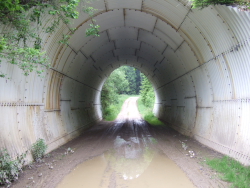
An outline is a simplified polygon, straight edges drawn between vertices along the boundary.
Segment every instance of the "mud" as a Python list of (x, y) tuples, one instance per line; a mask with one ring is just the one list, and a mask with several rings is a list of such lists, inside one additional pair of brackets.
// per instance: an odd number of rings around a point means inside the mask
[(63, 180), (56, 188), (65, 188), (72, 187), (76, 188), (89, 187), (93, 188), (108, 187), (114, 187), (121, 188), (125, 187), (136, 188), (149, 188), (157, 186), (157, 188), (175, 187), (176, 188), (193, 188), (195, 187), (191, 181), (187, 178), (185, 174), (172, 160), (168, 159), (165, 155), (157, 153), (153, 153), (152, 158), (150, 157), (150, 161), (140, 160), (135, 160), (123, 159), (112, 161), (106, 158), (105, 154), (95, 158), (87, 161), (77, 166), (70, 174), (66, 176)]
[[(204, 188), (217, 187), (229, 187), (229, 184), (220, 180), (215, 172), (209, 169), (204, 162), (205, 158), (221, 157), (222, 155), (200, 144), (191, 138), (186, 137), (167, 127), (154, 127), (141, 120), (136, 111), (136, 97), (125, 102), (123, 109), (131, 109), (126, 112), (122, 111), (123, 115), (117, 116), (120, 118), (113, 122), (100, 122), (80, 136), (65, 145), (54, 151), (45, 159), (43, 163), (35, 163), (28, 166), (13, 187), (42, 187), (49, 188), (56, 187), (60, 188), (65, 187), (116, 188), (125, 188), (155, 187), (159, 188), (164, 187), (200, 187)], [(134, 107), (132, 112), (131, 104)]]

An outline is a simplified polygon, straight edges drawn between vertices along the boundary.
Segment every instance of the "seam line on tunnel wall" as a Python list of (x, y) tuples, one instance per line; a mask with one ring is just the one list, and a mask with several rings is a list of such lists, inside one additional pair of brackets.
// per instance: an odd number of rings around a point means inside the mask
[(189, 10), (185, 16), (179, 27), (178, 27), (176, 31), (178, 32), (180, 28), (185, 21), (188, 16), (188, 15), (192, 10), (192, 5)]
[(76, 78), (72, 78), (72, 77), (67, 75), (67, 74), (61, 72), (53, 68), (49, 68), (52, 70), (65, 76), (66, 77), (67, 77), (73, 80), (86, 86), (90, 88), (100, 92), (101, 91), (88, 85), (75, 79)]
[(89, 58), (81, 51), (83, 50), (79, 50), (80, 53), (87, 59)]
[(25, 103), (19, 102), (2, 102), (1, 101), (0, 106), (44, 106), (44, 103), (29, 103), (23, 102)]
[(186, 73), (181, 75), (174, 79), (166, 83), (161, 86), (160, 86), (157, 88), (155, 89), (157, 90), (171, 83), (184, 76), (187, 75), (193, 71), (205, 65), (210, 62), (210, 61), (215, 60), (220, 56), (224, 56), (222, 55), (234, 52), (235, 46), (237, 47), (240, 46), (243, 48), (244, 47), (247, 45), (249, 45), (249, 43), (244, 43), (247, 41), (249, 40), (247, 40), (242, 42), (241, 42), (233, 46), (229, 49), (227, 51), (223, 52), (220, 54), (214, 57), (200, 65), (187, 72)]

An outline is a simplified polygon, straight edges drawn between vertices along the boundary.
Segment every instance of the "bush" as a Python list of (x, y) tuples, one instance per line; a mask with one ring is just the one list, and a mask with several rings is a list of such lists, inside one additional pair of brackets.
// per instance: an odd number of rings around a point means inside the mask
[(17, 156), (17, 158), (13, 160), (9, 154), (6, 149), (0, 149), (0, 185), (5, 185), (8, 187), (10, 186), (12, 181), (18, 180), (19, 173), (22, 172), (22, 168), (25, 162), (24, 158), (26, 157), (26, 153), (22, 154)]
[(232, 5), (236, 3), (237, 4), (241, 1), (239, 0), (192, 0), (193, 9), (194, 8), (204, 8), (209, 6), (210, 5)]
[(42, 158), (43, 158), (45, 153), (47, 149), (47, 145), (45, 143), (44, 139), (41, 139), (41, 138), (37, 140), (32, 146), (31, 152), (33, 157), (36, 162), (40, 162)]
[[(141, 96), (137, 102), (138, 108), (138, 109), (140, 113), (142, 116), (142, 118), (150, 124), (154, 126), (165, 126), (163, 122), (162, 122), (156, 117), (154, 115), (152, 111), (153, 110), (152, 107), (149, 107), (144, 104), (142, 100), (142, 98)], [(152, 104), (148, 106), (153, 106), (153, 104)]]
[(144, 106), (149, 108), (153, 108), (154, 102), (155, 102), (155, 98), (154, 87), (153, 89), (152, 85), (146, 76), (142, 74), (142, 83), (140, 92), (141, 100)]
[(116, 118), (117, 114), (115, 113), (117, 110), (115, 105), (112, 104), (108, 106), (104, 109), (103, 110), (103, 118), (108, 121), (112, 121)]
[(250, 3), (248, 1), (240, 0), (192, 0), (193, 9), (194, 8), (201, 8), (201, 9), (209, 6), (210, 5), (226, 5), (228, 6), (233, 5), (237, 5), (238, 8), (242, 10), (246, 10), (245, 11), (250, 9)]
[(237, 0), (236, 4), (237, 2), (238, 4), (238, 8), (242, 11), (249, 11), (250, 9), (250, 2), (248, 1), (241, 0)]

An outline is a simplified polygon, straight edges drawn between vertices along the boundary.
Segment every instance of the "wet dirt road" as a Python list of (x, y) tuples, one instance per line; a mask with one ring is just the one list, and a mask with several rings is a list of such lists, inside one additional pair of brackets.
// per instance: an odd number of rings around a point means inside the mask
[[(123, 108), (116, 121), (112, 122), (101, 122), (84, 133), (81, 137), (77, 138), (51, 153), (49, 157), (45, 159), (44, 163), (36, 164), (26, 169), (19, 181), (12, 187), (44, 187), (48, 188), (55, 187), (59, 188), (72, 187), (76, 188), (80, 187), (97, 188), (157, 188), (200, 187), (204, 188), (209, 187), (230, 187), (227, 183), (218, 179), (215, 172), (212, 171), (203, 163), (206, 157), (220, 157), (221, 155), (203, 146), (194, 140), (180, 134), (169, 128), (155, 127), (151, 126), (146, 122), (142, 120), (136, 106), (136, 102), (137, 98), (131, 98), (124, 103)], [(73, 153), (67, 153), (68, 148), (72, 149)], [(183, 147), (183, 142), (186, 147), (188, 148)], [(191, 156), (190, 150), (193, 152)]]
[(137, 101), (139, 97), (129, 97), (124, 103), (121, 111), (118, 115), (116, 119), (115, 123), (119, 122), (132, 121), (138, 121), (136, 120), (142, 121), (142, 119), (137, 107)]
[(137, 98), (129, 98), (124, 104), (122, 112), (119, 114), (117, 119), (114, 123), (108, 130), (104, 132), (103, 136), (113, 141), (113, 148), (100, 156), (81, 164), (74, 169), (73, 172), (66, 176), (62, 182), (56, 188), (66, 188), (70, 187), (79, 188), (89, 187), (94, 188), (149, 188), (153, 187), (162, 188), (170, 187), (179, 188), (191, 188), (195, 187), (192, 182), (188, 179), (183, 171), (171, 160), (157, 150), (154, 146), (157, 141), (151, 134), (149, 130), (148, 125), (144, 120), (142, 120), (136, 106), (136, 102)]

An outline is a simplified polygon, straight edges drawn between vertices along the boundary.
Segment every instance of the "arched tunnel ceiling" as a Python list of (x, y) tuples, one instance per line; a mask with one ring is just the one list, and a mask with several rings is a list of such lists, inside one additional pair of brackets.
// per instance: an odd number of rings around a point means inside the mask
[[(66, 64), (77, 58), (86, 65), (90, 65), (91, 69), (84, 67), (91, 76), (91, 70), (100, 77), (106, 76), (113, 70), (112, 66), (117, 63), (124, 64), (124, 62), (132, 64), (146, 73), (155, 85), (156, 89), (161, 87), (172, 80), (185, 74), (225, 53), (229, 53), (239, 42), (243, 42), (242, 37), (248, 38), (244, 33), (237, 33), (231, 29), (234, 25), (226, 21), (222, 14), (234, 12), (234, 10), (229, 10), (225, 7), (220, 7), (220, 12), (213, 7), (202, 10), (194, 10), (178, 1), (130, 1), (118, 3), (117, 1), (99, 1), (93, 4), (99, 11), (94, 18), (100, 26), (100, 37), (84, 37), (85, 30), (88, 26), (89, 21), (84, 16), (74, 25), (77, 29), (76, 33), (72, 36), (68, 49), (63, 49), (56, 53), (52, 50), (53, 56), (63, 51), (63, 56), (59, 57), (60, 65), (65, 64), (64, 69), (68, 68)], [(100, 81), (90, 78), (87, 83)], [(87, 75), (79, 73), (85, 77)], [(106, 69), (108, 74), (104, 73)]]
[[(92, 122), (101, 119), (100, 93), (105, 80), (113, 70), (123, 65), (130, 65), (142, 71), (152, 82), (157, 96), (154, 109), (155, 114), (164, 121), (180, 132), (192, 136), (206, 145), (238, 159), (244, 163), (250, 163), (249, 126), (250, 120), (248, 116), (250, 112), (250, 88), (247, 83), (250, 79), (249, 48), (250, 27), (249, 23), (250, 17), (248, 12), (239, 11), (235, 8), (223, 6), (211, 6), (202, 10), (192, 9), (189, 1), (166, 0), (99, 0), (93, 2), (92, 6), (98, 10), (94, 16), (95, 21), (100, 27), (100, 37), (95, 36), (85, 37), (85, 31), (92, 22), (87, 14), (81, 13), (80, 18), (69, 26), (63, 25), (53, 35), (43, 34), (44, 48), (51, 60), (53, 66), (44, 79), (38, 79), (31, 75), (27, 78), (22, 79), (19, 84), (23, 84), (28, 92), (20, 97), (25, 102), (45, 106), (39, 111), (46, 120), (45, 124), (50, 134), (46, 133), (42, 136), (52, 143), (62, 134), (71, 133)], [(20, 79), (15, 77), (11, 86), (7, 86), (3, 81), (1, 87), (6, 87), (6, 93), (2, 93), (3, 101), (17, 101), (16, 93), (11, 96), (6, 96), (8, 91), (12, 90)], [(58, 44), (62, 34), (70, 34), (70, 27), (77, 29), (71, 37), (68, 45)], [(61, 128), (55, 125), (56, 123), (60, 124)], [(59, 132), (64, 129), (64, 133)], [(39, 137), (36, 133), (34, 137)], [(50, 148), (55, 148), (56, 144)]]

